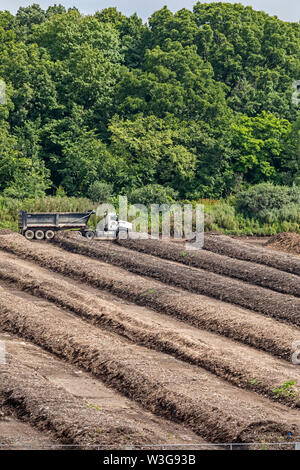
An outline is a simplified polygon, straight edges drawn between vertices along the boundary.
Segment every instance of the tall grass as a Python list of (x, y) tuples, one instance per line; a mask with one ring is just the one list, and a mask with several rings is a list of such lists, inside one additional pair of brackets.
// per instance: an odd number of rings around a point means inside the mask
[[(66, 197), (58, 197), (49, 196), (42, 198), (19, 200), (17, 199), (0, 197), (0, 228), (8, 228), (17, 231), (18, 227), (17, 219), (19, 210), (25, 210), (29, 212), (79, 212), (97, 208), (97, 204), (92, 203), (89, 199), (84, 198)], [(93, 224), (92, 218), (90, 220), (91, 224)]]
[(300, 233), (300, 224), (299, 209), (293, 208), (293, 211), (287, 211), (283, 208), (276, 213), (273, 211), (269, 218), (263, 220), (255, 218), (246, 217), (239, 213), (237, 213), (234, 207), (226, 202), (220, 201), (219, 203), (205, 209), (205, 231), (218, 231), (225, 234), (232, 235), (245, 235), (250, 236), (254, 235), (261, 236), (268, 236), (284, 232), (293, 232)]
[[(205, 231), (216, 231), (230, 235), (267, 236), (283, 232), (293, 232), (300, 233), (300, 215), (299, 208), (294, 206), (273, 211), (263, 220), (256, 218), (249, 218), (237, 212), (231, 200), (222, 201), (207, 199), (202, 199), (197, 201), (183, 201), (184, 203), (203, 204), (205, 213)], [(19, 210), (25, 210), (29, 212), (79, 212), (97, 208), (97, 204), (88, 199), (63, 196), (59, 197), (48, 196), (43, 198), (21, 200), (9, 198), (0, 197), (0, 228), (8, 228), (17, 232), (18, 228), (17, 219)], [(96, 216), (92, 216), (89, 221), (90, 226), (96, 225), (97, 221)], [(171, 232), (172, 230), (172, 217), (171, 219)], [(150, 232), (150, 220), (148, 227)]]

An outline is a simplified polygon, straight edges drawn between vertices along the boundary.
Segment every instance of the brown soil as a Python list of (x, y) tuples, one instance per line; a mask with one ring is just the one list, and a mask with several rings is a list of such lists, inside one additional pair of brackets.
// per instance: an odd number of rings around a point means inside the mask
[(14, 409), (22, 420), (27, 420), (42, 430), (50, 430), (63, 442), (67, 444), (73, 443), (83, 445), (99, 444), (104, 445), (110, 443), (113, 438), (117, 444), (128, 442), (132, 437), (135, 441), (138, 437), (129, 423), (123, 422), (120, 428), (107, 414), (97, 413), (85, 403), (77, 399), (61, 388), (44, 379), (40, 374), (34, 372), (28, 367), (20, 367), (20, 363), (9, 357), (6, 365), (1, 365), (0, 399), (3, 408)]
[[(202, 445), (206, 443), (201, 438), (185, 427), (160, 418), (144, 410), (135, 403), (109, 388), (85, 372), (54, 357), (42, 349), (28, 342), (23, 341), (12, 335), (0, 333), (0, 339), (5, 342), (9, 361), (6, 367), (12, 370), (11, 380), (4, 374), (5, 380), (0, 385), (0, 401), (6, 411), (14, 416), (2, 423), (4, 435), (10, 436), (9, 444), (25, 447), (36, 442), (38, 446), (43, 448), (56, 447), (60, 444), (108, 447), (115, 447), (133, 444), (138, 447), (150, 444), (177, 444), (175, 443)], [(29, 422), (44, 432), (35, 431), (29, 424)], [(17, 368), (22, 369), (22, 374), (18, 374)], [(49, 440), (54, 436), (57, 440)], [(6, 422), (12, 425), (5, 426)], [(5, 439), (1, 437), (1, 443)]]
[[(136, 252), (111, 243), (97, 241), (93, 242), (81, 241), (70, 235), (65, 234), (57, 237), (56, 242), (65, 249), (73, 252), (96, 258), (116, 266), (120, 266), (136, 274), (156, 278), (164, 283), (180, 287), (192, 292), (209, 296), (250, 309), (263, 314), (295, 324), (300, 326), (300, 299), (293, 296), (279, 293), (257, 286), (199, 269), (192, 268), (160, 259), (150, 255)], [(5, 237), (0, 238), (0, 247), (7, 247), (3, 241)]]
[[(295, 368), (290, 364), (285, 364), (281, 361), (274, 359), (269, 355), (238, 344), (232, 341), (196, 328), (184, 326), (181, 322), (153, 312), (145, 308), (138, 311), (134, 304), (128, 305), (126, 310), (112, 302), (115, 298), (108, 300), (95, 289), (90, 289), (88, 293), (78, 285), (71, 284), (65, 279), (55, 279), (44, 270), (33, 265), (25, 266), (19, 261), (4, 257), (5, 264), (0, 263), (0, 278), (11, 281), (14, 286), (54, 302), (60, 306), (70, 310), (93, 324), (123, 336), (135, 343), (170, 354), (186, 362), (200, 366), (236, 385), (268, 395), (273, 399), (279, 400), (272, 390), (281, 384), (286, 382), (294, 376)], [(298, 329), (291, 330), (290, 344), (299, 337)], [(283, 397), (284, 401), (289, 404), (295, 403), (289, 398)], [(252, 364), (255, 364), (255, 376), (249, 378), (249, 374), (254, 373)]]
[(205, 234), (204, 239), (204, 249), (216, 253), (241, 260), (269, 266), (293, 274), (300, 275), (300, 261), (299, 257), (278, 252), (270, 251), (267, 247), (254, 246), (248, 242), (242, 241), (223, 235), (217, 235)]
[(127, 248), (181, 263), (230, 277), (237, 278), (247, 282), (269, 288), (275, 291), (300, 296), (300, 278), (295, 275), (257, 264), (233, 259), (229, 257), (204, 250), (190, 251), (184, 251), (183, 247), (178, 246), (174, 243), (154, 240), (123, 240), (119, 239), (118, 243)]
[(281, 233), (283, 234), (278, 234), (271, 237), (267, 243), (267, 247), (270, 248), (283, 251), (289, 253), (300, 255), (300, 235), (296, 233)]
[[(169, 433), (174, 429), (172, 442), (203, 444), (205, 439), (211, 442), (282, 442), (291, 433), (296, 442), (300, 437), (300, 416), (297, 408), (300, 386), (297, 368), (290, 363), (291, 342), (298, 338), (299, 329), (281, 321), (299, 323), (299, 299), (292, 295), (275, 292), (280, 289), (272, 270), (265, 270), (268, 288), (252, 284), (263, 282), (263, 277), (256, 275), (252, 259), (249, 277), (239, 281), (229, 276), (245, 275), (248, 263), (234, 263), (234, 268), (222, 266), (222, 275), (211, 272), (217, 269), (216, 256), (210, 256), (206, 270), (198, 266), (183, 266), (179, 259), (160, 260), (161, 252), (150, 255), (107, 242), (86, 243), (71, 236), (59, 236), (58, 241), (64, 249), (50, 243), (28, 242), (19, 234), (0, 234), (0, 261), (0, 328), (10, 335), (18, 335), (20, 341), (8, 336), (9, 362), (1, 366), (0, 403), (5, 414), (31, 427), (36, 427), (47, 442), (60, 442), (87, 447), (93, 444), (106, 448), (119, 448), (170, 443)], [(275, 393), (274, 389), (292, 380), (296, 382), (291, 393)], [(289, 289), (285, 273), (279, 271), (284, 289)], [(297, 289), (297, 276), (292, 276), (293, 289)], [(285, 361), (272, 356), (281, 356)]]
[[(141, 404), (150, 411), (175, 420), (183, 422), (204, 438), (209, 436), (210, 441), (237, 441), (250, 442), (257, 439), (278, 439), (291, 431), (295, 437), (300, 438), (300, 414), (296, 411), (290, 410), (279, 404), (273, 404), (263, 398), (232, 386), (201, 369), (181, 362), (168, 356), (130, 344), (116, 335), (93, 327), (44, 301), (37, 300), (26, 294), (26, 300), (11, 293), (5, 289), (1, 289), (0, 307), (1, 315), (1, 327), (12, 333), (17, 333), (26, 339), (29, 339), (50, 352), (91, 372), (100, 379)], [(25, 380), (24, 373), (14, 373), (14, 367), (9, 363), (6, 376), (4, 369), (2, 386), (12, 392), (6, 395), (6, 404), (17, 403), (21, 408), (24, 401), (24, 390), (19, 391), (18, 382)], [(28, 399), (33, 410), (36, 405), (48, 429), (52, 408), (40, 409), (42, 404), (46, 399), (51, 400), (51, 395), (45, 395), (44, 388), (40, 391), (36, 383), (35, 375), (32, 375), (28, 385)], [(68, 433), (68, 437), (83, 443), (96, 442), (95, 426), (99, 426), (98, 415), (86, 413), (80, 419), (82, 434), (77, 430), (76, 436)], [(63, 421), (59, 421), (64, 433), (67, 433), (66, 426), (70, 419), (68, 414), (80, 413), (80, 404), (65, 398), (65, 391), (55, 388), (53, 408), (60, 407), (59, 416), (64, 408)], [(122, 442), (131, 438), (135, 442), (137, 437), (131, 427), (123, 423), (121, 428)], [(105, 431), (98, 440), (105, 445)], [(121, 429), (117, 426), (115, 432), (117, 436)], [(25, 406), (29, 406), (25, 397)], [(115, 424), (110, 422), (110, 428)], [(83, 421), (86, 426), (82, 429)]]
[[(13, 239), (4, 240), (6, 249), (12, 251), (22, 257), (27, 257), (45, 267), (96, 287), (107, 290), (121, 297), (135, 302), (140, 305), (147, 306), (165, 314), (174, 316), (192, 325), (221, 334), (288, 359), (290, 358), (291, 345), (295, 338), (295, 330), (287, 325), (281, 324), (279, 329), (277, 322), (236, 306), (167, 286), (161, 282), (134, 275), (120, 268), (112, 266), (108, 269), (106, 264), (98, 261), (88, 260), (84, 256), (67, 253), (49, 244), (40, 244), (27, 242), (22, 236), (15, 235)], [(4, 259), (4, 271), (7, 265)]]
[(0, 450), (41, 450), (46, 448), (48, 449), (58, 445), (56, 441), (51, 439), (46, 433), (43, 433), (29, 424), (21, 421), (11, 414), (10, 412), (6, 411), (6, 413), (1, 413), (0, 420)]

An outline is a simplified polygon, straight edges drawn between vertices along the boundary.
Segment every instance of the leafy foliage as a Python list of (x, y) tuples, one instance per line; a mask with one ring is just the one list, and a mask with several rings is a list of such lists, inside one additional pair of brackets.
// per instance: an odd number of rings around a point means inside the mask
[[(146, 187), (150, 198), (156, 190), (156, 199), (174, 198), (191, 199), (225, 197), (262, 182), (289, 186), (300, 185), (300, 108), (292, 102), (293, 82), (300, 78), (300, 24), (283, 21), (239, 4), (197, 2), (192, 11), (182, 9), (174, 14), (165, 7), (154, 13), (146, 24), (136, 15), (126, 17), (113, 7), (85, 16), (75, 8), (66, 9), (60, 4), (44, 10), (37, 4), (20, 8), (16, 15), (0, 11), (0, 80), (5, 80), (7, 93), (6, 105), (0, 105), (0, 192), (8, 197), (22, 198), (54, 194), (61, 185), (68, 196), (100, 195), (105, 183), (112, 189), (108, 192), (133, 194), (142, 198)], [(290, 221), (299, 202), (289, 202), (285, 207), (267, 209), (284, 211)], [(228, 229), (233, 226), (231, 209), (224, 208)], [(264, 215), (271, 220), (276, 216), (274, 212)], [(221, 220), (216, 208), (214, 218)], [(280, 212), (277, 217), (286, 217)]]
[(271, 221), (273, 211), (273, 219), (280, 219), (279, 215), (285, 213), (284, 219), (288, 221), (288, 211), (297, 219), (300, 220), (299, 214), (300, 198), (300, 187), (294, 186), (275, 186), (270, 183), (262, 183), (248, 189), (240, 193), (236, 197), (235, 205), (238, 211), (242, 213), (246, 216), (258, 218), (258, 219)]
[(142, 204), (148, 206), (152, 204), (156, 204), (161, 205), (166, 204), (171, 205), (177, 198), (179, 194), (170, 187), (162, 186), (158, 184), (153, 184), (151, 185), (147, 185), (142, 188), (139, 188), (132, 191), (129, 196), (129, 201), (133, 204), (137, 203)]
[(88, 197), (94, 202), (100, 203), (99, 204), (108, 202), (111, 200), (113, 193), (113, 186), (110, 184), (104, 182), (98, 181), (94, 181), (89, 187), (87, 193)]

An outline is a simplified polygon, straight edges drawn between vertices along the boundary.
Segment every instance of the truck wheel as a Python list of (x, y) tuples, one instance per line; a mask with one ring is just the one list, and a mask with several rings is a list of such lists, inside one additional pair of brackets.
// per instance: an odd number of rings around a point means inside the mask
[(28, 240), (32, 240), (34, 237), (34, 232), (31, 230), (26, 230), (24, 234), (25, 238)]
[(44, 231), (40, 230), (37, 230), (35, 233), (35, 237), (37, 240), (41, 240), (44, 239), (45, 234)]
[(86, 233), (84, 234), (87, 239), (89, 240), (93, 240), (95, 236), (95, 232), (91, 231), (86, 231), (88, 232), (84, 232)]
[(50, 240), (54, 238), (55, 234), (56, 233), (52, 230), (47, 230), (45, 234), (45, 238), (48, 240)]

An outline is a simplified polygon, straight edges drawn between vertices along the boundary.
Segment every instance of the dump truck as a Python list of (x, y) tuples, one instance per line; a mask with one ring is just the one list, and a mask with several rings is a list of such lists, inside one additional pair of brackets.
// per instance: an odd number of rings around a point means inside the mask
[(119, 219), (118, 215), (114, 212), (110, 212), (106, 211), (103, 219), (99, 223), (96, 228), (96, 236), (101, 239), (114, 239), (119, 236), (120, 232), (127, 233), (127, 234), (132, 231), (132, 224), (126, 221)]
[(77, 230), (88, 239), (93, 239), (95, 235), (95, 230), (94, 230), (88, 226), (88, 221), (91, 215), (95, 213), (94, 209), (86, 212), (66, 212), (44, 213), (30, 213), (26, 211), (19, 211), (18, 216), (18, 224), (19, 232), (29, 240), (35, 239), (39, 240), (46, 239), (51, 240), (57, 231), (66, 230)]
[(89, 211), (77, 213), (65, 212), (43, 213), (30, 213), (26, 211), (19, 211), (18, 216), (18, 222), (19, 232), (29, 240), (35, 239), (40, 240), (46, 239), (50, 240), (54, 237), (56, 232), (63, 230), (74, 230), (79, 232), (85, 237), (90, 240), (94, 240), (95, 234), (99, 238), (104, 239), (117, 238), (120, 232), (130, 232), (132, 229), (132, 224), (126, 221), (119, 220), (118, 216), (115, 212), (111, 213), (106, 212), (104, 219), (100, 222), (96, 228), (88, 226), (88, 222), (91, 215), (96, 213), (93, 209)]

